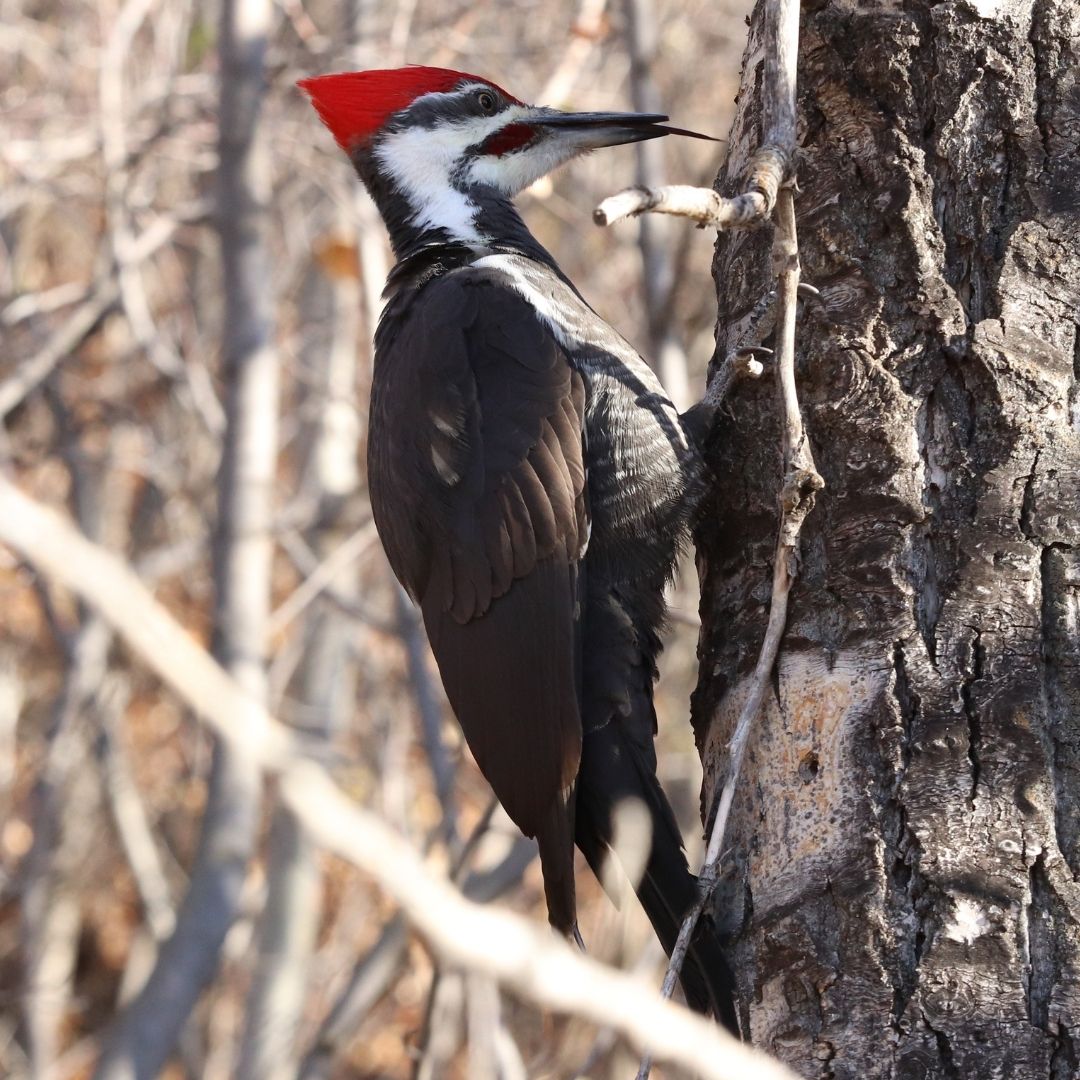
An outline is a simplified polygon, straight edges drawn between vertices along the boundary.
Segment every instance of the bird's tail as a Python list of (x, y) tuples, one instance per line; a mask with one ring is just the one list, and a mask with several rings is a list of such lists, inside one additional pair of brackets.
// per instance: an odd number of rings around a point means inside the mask
[[(697, 923), (680, 975), (680, 981), (688, 1004), (694, 1011), (704, 1014), (710, 1012), (737, 1036), (739, 1031), (734, 1002), (734, 977), (721, 948), (717, 933), (710, 917), (703, 914)], [(689, 872), (681, 848), (676, 851), (677, 859), (672, 859), (672, 849), (665, 845), (654, 845), (644, 875), (637, 889), (638, 896), (666, 953), (671, 956), (683, 921), (696, 897), (697, 879)]]
[(554, 801), (549, 811), (535, 832), (541, 863), (550, 924), (565, 937), (574, 938), (577, 932), (574, 868), (574, 807), (573, 792), (569, 791)]
[[(594, 872), (603, 881), (603, 864), (612, 851), (615, 807), (626, 798), (638, 799), (648, 809), (651, 826), (651, 844), (637, 894), (666, 953), (670, 956), (684, 918), (696, 898), (697, 878), (689, 871), (675, 817), (656, 776), (650, 737), (648, 747), (637, 746), (616, 717), (605, 725), (584, 735), (577, 790), (576, 840)], [(734, 1004), (734, 978), (710, 918), (701, 917), (679, 977), (689, 1006), (700, 1014), (711, 1013), (733, 1033), (740, 1034)]]

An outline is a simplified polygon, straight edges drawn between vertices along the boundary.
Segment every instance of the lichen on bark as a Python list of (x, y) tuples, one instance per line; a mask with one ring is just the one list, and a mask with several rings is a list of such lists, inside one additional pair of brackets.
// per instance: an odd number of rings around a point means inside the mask
[[(755, 734), (729, 829), (730, 864), (717, 900), (718, 915), (730, 933), (751, 1037), (809, 1077), (1067, 1077), (1077, 1072), (1080, 1011), (1080, 891), (1080, 332), (1080, 10), (1063, 0), (987, 3), (811, 4), (804, 10), (800, 64), (799, 234), (804, 275), (823, 295), (801, 315), (797, 361), (805, 421), (826, 489), (802, 534), (802, 560), (772, 698)], [(723, 776), (724, 750), (764, 630), (780, 468), (774, 399), (767, 381), (741, 384), (714, 433), (710, 455), (718, 479), (699, 532), (703, 631), (694, 720), (709, 790)], [(719, 301), (718, 356), (738, 344), (745, 316), (766, 288), (768, 232), (722, 234), (714, 266)], [(754, 17), (722, 194), (731, 194), (761, 133), (756, 94), (762, 61), (759, 11)]]

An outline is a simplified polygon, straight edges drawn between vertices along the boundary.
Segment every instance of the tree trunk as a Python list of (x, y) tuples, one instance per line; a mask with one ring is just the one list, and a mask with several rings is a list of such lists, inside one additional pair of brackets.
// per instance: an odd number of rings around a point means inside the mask
[[(904, 6), (830, 3), (804, 11), (800, 65), (801, 149), (797, 209), (804, 277), (823, 292), (800, 315), (797, 366), (807, 429), (826, 488), (803, 533), (801, 567), (770, 702), (757, 723), (726, 841), (732, 853), (716, 906), (729, 931), (750, 1037), (810, 1078), (1064, 1078), (1078, 1075), (1080, 1002), (1080, 757), (1080, 335), (1080, 9), (1069, 0), (1009, 0), (930, 4), (916, 0)], [(780, 469), (774, 390), (767, 379), (739, 386), (712, 440), (711, 461), (719, 481), (699, 534), (703, 628), (694, 720), (709, 791), (723, 775), (725, 749), (765, 627)], [(769, 231), (721, 236), (716, 255), (720, 355), (739, 340), (746, 314), (767, 287)], [(723, 192), (731, 195), (760, 132), (761, 12), (755, 14)]]

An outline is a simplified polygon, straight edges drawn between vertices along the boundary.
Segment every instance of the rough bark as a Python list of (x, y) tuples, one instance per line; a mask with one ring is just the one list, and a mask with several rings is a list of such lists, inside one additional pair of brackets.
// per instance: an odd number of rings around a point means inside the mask
[[(802, 313), (797, 361), (805, 420), (826, 489), (802, 536), (802, 574), (795, 591), (773, 695), (755, 735), (728, 834), (732, 855), (717, 907), (730, 932), (751, 1038), (809, 1077), (1070, 1077), (1080, 1066), (1080, 939), (1075, 922), (1080, 868), (1080, 438), (1077, 434), (1080, 282), (1080, 9), (1064, 0), (927, 4), (900, 7), (833, 2), (804, 11), (800, 65), (801, 148), (797, 208), (804, 275), (823, 295)], [(764, 629), (780, 465), (774, 400), (768, 383), (740, 385), (710, 447), (719, 483), (699, 534), (703, 631), (694, 718), (709, 790), (722, 774), (725, 748)], [(744, 317), (764, 290), (769, 235), (722, 235), (716, 253), (720, 356), (738, 341)], [(755, 15), (723, 192), (730, 195), (761, 132), (754, 88), (761, 74), (760, 19)]]

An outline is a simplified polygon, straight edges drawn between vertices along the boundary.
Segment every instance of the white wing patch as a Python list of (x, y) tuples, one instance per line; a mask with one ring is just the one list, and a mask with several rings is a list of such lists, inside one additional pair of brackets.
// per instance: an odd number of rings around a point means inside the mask
[[(510, 255), (499, 254), (481, 257), (472, 264), (472, 268), (496, 270), (505, 275), (508, 284), (528, 302), (561, 346), (572, 356), (579, 352), (583, 346), (603, 346), (603, 342), (588, 339), (588, 328), (597, 317), (591, 311), (575, 325), (568, 325), (560, 316), (558, 304), (562, 303), (568, 310), (571, 305), (581, 305), (579, 298), (569, 289), (561, 286), (562, 294), (558, 300), (542, 291), (531, 278), (526, 260)], [(662, 408), (671, 421), (670, 432), (657, 430), (656, 435), (659, 445), (673, 433), (677, 438), (681, 449), (688, 449), (689, 444), (677, 410), (668, 398), (654, 372), (628, 345), (620, 355), (606, 354), (615, 362), (629, 369), (634, 377), (660, 399)], [(550, 275), (543, 279), (550, 282)]]
[(481, 257), (471, 265), (475, 268), (484, 268), (497, 270), (506, 275), (512, 288), (530, 304), (561, 345), (566, 348), (580, 343), (571, 339), (561, 321), (551, 297), (547, 296), (534, 286), (522, 269), (518, 261), (507, 255), (499, 254)]

